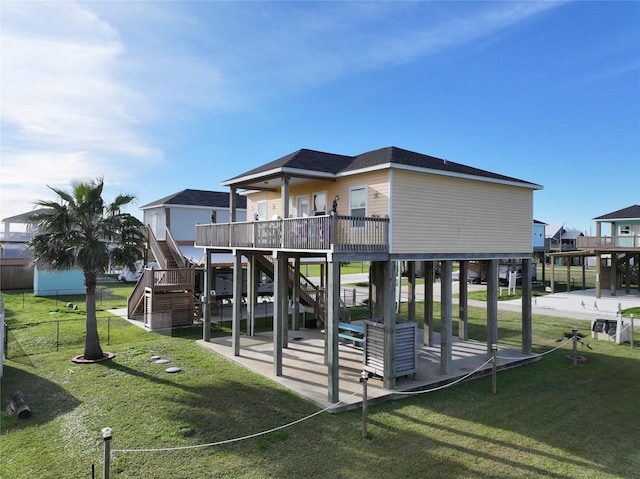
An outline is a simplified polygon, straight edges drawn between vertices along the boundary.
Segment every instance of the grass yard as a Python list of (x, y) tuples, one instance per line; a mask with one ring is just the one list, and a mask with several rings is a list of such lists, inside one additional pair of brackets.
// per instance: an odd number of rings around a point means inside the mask
[[(497, 394), (492, 396), (490, 376), (442, 390), (369, 407), (368, 438), (361, 438), (361, 412), (323, 413), (293, 426), (243, 440), (214, 446), (162, 452), (113, 452), (111, 478), (274, 478), (287, 477), (352, 478), (636, 478), (640, 477), (640, 348), (587, 339), (579, 351), (588, 361), (575, 367), (563, 357), (570, 352), (570, 343), (533, 364), (499, 373)], [(146, 332), (119, 319), (123, 339), (107, 349), (117, 354), (113, 361), (91, 365), (74, 365), (69, 359), (78, 352), (78, 346), (63, 345), (58, 352), (39, 353), (7, 360), (1, 385), (0, 436), (0, 478), (90, 478), (92, 465), (96, 467), (96, 477), (102, 477), (102, 427), (113, 427), (113, 450), (200, 445), (253, 435), (314, 414), (318, 408), (261, 377), (202, 350), (192, 340), (200, 335), (197, 329), (180, 330), (172, 337)], [(534, 317), (534, 350), (541, 352), (554, 348), (564, 332), (569, 331), (576, 321), (550, 317)], [(500, 345), (519, 345), (519, 317), (514, 313), (500, 312), (499, 324)], [(21, 420), (3, 410), (12, 392), (23, 390), (31, 408), (32, 418)], [(486, 338), (481, 308), (469, 308), (470, 337), (478, 339)], [(12, 324), (30, 320), (14, 309), (21, 305), (4, 295)], [(149, 360), (153, 354), (169, 359), (168, 365), (160, 365)], [(163, 369), (172, 364), (183, 370), (169, 375)], [(228, 330), (216, 329), (217, 334), (228, 334)]]

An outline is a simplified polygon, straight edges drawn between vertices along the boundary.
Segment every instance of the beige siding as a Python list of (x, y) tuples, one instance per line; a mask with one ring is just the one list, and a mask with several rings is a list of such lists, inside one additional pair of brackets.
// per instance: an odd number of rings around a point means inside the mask
[[(331, 208), (333, 199), (339, 195), (337, 214), (342, 215), (349, 215), (349, 191), (352, 186), (367, 186), (367, 216), (376, 216), (385, 217), (389, 211), (389, 193), (388, 170), (349, 177), (342, 178), (336, 181), (315, 181), (297, 185), (292, 185), (289, 190), (289, 194), (293, 201), (293, 207), (290, 212), (290, 216), (298, 216), (296, 209), (296, 197), (304, 195), (309, 195), (310, 210), (312, 209), (313, 193), (320, 192), (326, 192), (327, 202), (327, 213)], [(253, 193), (247, 196), (247, 219), (252, 219), (254, 214), (257, 210), (257, 202), (267, 200), (268, 204), (268, 219), (275, 215), (282, 216), (282, 205), (280, 197), (280, 191), (275, 192), (263, 192)]]
[(253, 193), (247, 196), (247, 221), (253, 220), (254, 214), (258, 211), (257, 203), (261, 201), (267, 201), (267, 219), (270, 219), (275, 216), (282, 216), (282, 208), (280, 196), (280, 192), (264, 191), (266, 192), (261, 192)]
[(391, 236), (392, 254), (439, 254), (454, 253), (467, 254), (500, 253), (519, 253), (532, 251), (533, 191), (529, 189), (457, 178), (450, 178), (420, 173), (394, 170), (392, 178), (392, 231)]

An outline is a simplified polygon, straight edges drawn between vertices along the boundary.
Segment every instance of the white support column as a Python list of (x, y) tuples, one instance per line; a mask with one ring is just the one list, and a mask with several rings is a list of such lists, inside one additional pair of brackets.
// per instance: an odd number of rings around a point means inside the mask
[(232, 336), (233, 352), (234, 356), (240, 356), (240, 328), (243, 284), (242, 265), (242, 253), (236, 250), (234, 253), (233, 276), (233, 299), (232, 322)]

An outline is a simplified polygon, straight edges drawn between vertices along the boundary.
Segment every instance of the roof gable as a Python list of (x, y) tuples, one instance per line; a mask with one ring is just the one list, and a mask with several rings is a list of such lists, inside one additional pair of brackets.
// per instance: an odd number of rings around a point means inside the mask
[[(230, 192), (220, 192), (204, 190), (186, 189), (152, 202), (141, 207), (140, 209), (146, 209), (166, 205), (195, 206), (217, 208), (228, 208), (229, 204)], [(246, 197), (238, 195), (236, 195), (236, 204), (239, 209), (246, 209)]]
[(263, 174), (274, 171), (299, 170), (304, 171), (336, 174), (343, 170), (349, 163), (353, 161), (353, 157), (322, 152), (314, 150), (305, 149), (301, 149), (290, 154), (255, 168), (230, 179), (222, 183), (228, 183), (238, 179)]
[(635, 219), (633, 220), (640, 219), (640, 205), (634, 205), (594, 218), (592, 219), (596, 221), (606, 220)]
[(545, 225), (545, 238), (556, 238), (560, 236), (564, 231), (564, 223), (560, 222), (552, 222)]

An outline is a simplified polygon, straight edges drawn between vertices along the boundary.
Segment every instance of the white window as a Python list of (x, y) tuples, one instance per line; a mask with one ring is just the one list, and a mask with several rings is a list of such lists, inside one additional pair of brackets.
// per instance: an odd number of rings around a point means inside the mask
[(621, 236), (626, 236), (631, 235), (631, 226), (629, 225), (620, 225), (619, 228), (619, 233), (617, 233)]
[(350, 216), (361, 217), (366, 217), (367, 201), (367, 186), (361, 186), (359, 187), (354, 187), (350, 189), (349, 208), (349, 212)]
[(258, 201), (257, 204), (257, 217), (254, 219), (263, 220), (267, 219), (267, 202), (268, 201), (264, 200), (262, 201)]
[(298, 196), (296, 199), (296, 213), (297, 217), (309, 216), (309, 198), (308, 194), (303, 196)]

